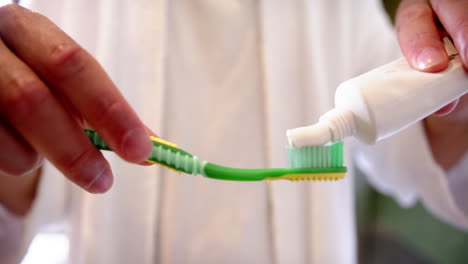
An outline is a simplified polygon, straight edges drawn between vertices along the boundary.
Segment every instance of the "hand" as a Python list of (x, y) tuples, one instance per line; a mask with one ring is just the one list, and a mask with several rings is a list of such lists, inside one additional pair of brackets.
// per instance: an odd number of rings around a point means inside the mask
[(75, 42), (45, 17), (14, 4), (0, 7), (0, 170), (0, 174), (17, 175), (27, 174), (40, 166), (42, 158), (46, 158), (68, 178), (89, 192), (98, 193), (108, 190), (112, 184), (112, 174), (109, 165), (102, 155), (89, 141), (82, 129), (84, 122), (96, 129), (113, 150), (127, 161), (138, 163), (144, 161), (151, 153), (151, 145), (145, 127), (115, 86), (97, 62)]
[[(444, 70), (448, 65), (448, 56), (445, 51), (441, 38), (447, 34), (451, 37), (461, 57), (464, 67), (468, 70), (468, 0), (403, 0), (398, 9), (396, 17), (396, 24), (398, 37), (401, 50), (413, 68), (421, 71), (436, 72)], [(450, 169), (461, 159), (468, 149), (468, 94), (443, 108), (431, 116), (425, 119), (425, 125), (427, 134), (435, 160), (446, 170)]]
[(38, 169), (19, 177), (12, 177), (11, 175), (7, 175), (0, 171), (0, 204), (6, 208), (12, 213), (19, 216), (23, 216), (28, 213), (36, 196), (37, 189), (38, 183), (40, 176), (41, 171)]

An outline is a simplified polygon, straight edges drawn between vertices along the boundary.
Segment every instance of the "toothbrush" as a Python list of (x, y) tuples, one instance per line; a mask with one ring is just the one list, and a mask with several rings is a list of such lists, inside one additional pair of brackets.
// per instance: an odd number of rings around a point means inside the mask
[[(291, 168), (255, 169), (250, 169), (232, 168), (218, 165), (205, 161), (200, 160), (195, 156), (181, 149), (176, 145), (167, 141), (154, 137), (150, 137), (153, 144), (153, 150), (148, 160), (150, 162), (159, 164), (174, 170), (188, 174), (197, 175), (202, 175), (209, 178), (222, 180), (245, 181), (277, 180), (281, 179), (294, 181), (321, 180), (337, 180), (341, 179), (345, 176), (347, 169), (343, 164), (343, 142), (339, 142), (326, 146), (320, 146), (297, 149), (292, 147), (289, 150), (289, 157)], [(85, 131), (92, 142), (98, 149), (105, 150), (111, 150), (98, 134), (96, 131), (85, 129)]]

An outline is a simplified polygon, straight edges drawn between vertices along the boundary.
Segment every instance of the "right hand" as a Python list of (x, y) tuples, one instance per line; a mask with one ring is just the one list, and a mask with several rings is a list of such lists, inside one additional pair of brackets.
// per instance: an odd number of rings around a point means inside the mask
[(98, 131), (103, 138), (116, 153), (129, 162), (140, 163), (150, 155), (151, 145), (144, 125), (94, 58), (49, 20), (45, 17), (14, 4), (0, 7), (0, 173), (11, 175), (23, 175), (39, 167), (43, 158), (47, 159), (69, 179), (88, 191), (94, 193), (104, 192), (112, 186), (112, 173), (109, 165), (100, 152), (91, 143), (82, 129), (84, 121)]
[[(464, 68), (468, 71), (468, 1), (428, 0), (402, 0), (396, 15), (396, 24), (400, 48), (412, 67), (420, 71), (431, 72), (438, 72), (447, 68), (449, 59), (441, 40), (442, 36), (450, 36), (460, 55)], [(465, 95), (446, 106), (424, 120), (427, 138), (431, 148), (434, 158), (442, 168), (448, 171), (462, 159), (468, 150), (468, 95)]]

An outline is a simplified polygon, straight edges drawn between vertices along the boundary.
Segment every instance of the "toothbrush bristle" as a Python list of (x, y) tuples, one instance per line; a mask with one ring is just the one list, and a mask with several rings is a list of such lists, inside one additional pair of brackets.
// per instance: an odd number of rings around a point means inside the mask
[(343, 155), (343, 142), (338, 142), (331, 145), (325, 146), (314, 146), (298, 148), (290, 147), (289, 150), (289, 166), (292, 168), (330, 168), (343, 167), (344, 162)]

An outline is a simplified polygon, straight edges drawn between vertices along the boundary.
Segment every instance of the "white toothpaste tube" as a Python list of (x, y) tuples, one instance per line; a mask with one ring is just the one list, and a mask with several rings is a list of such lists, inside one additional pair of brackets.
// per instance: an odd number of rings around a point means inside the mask
[(342, 83), (337, 89), (335, 96), (335, 108), (329, 111), (319, 118), (319, 122), (311, 126), (297, 128), (287, 131), (288, 140), (290, 145), (297, 148), (308, 146), (322, 145), (341, 140), (350, 135), (367, 144), (373, 144), (396, 133), (421, 120), (468, 92), (468, 74), (464, 69), (460, 57), (454, 47), (449, 42), (446, 46), (450, 59), (448, 68), (442, 72), (434, 73), (421, 72), (411, 68), (404, 57)]

